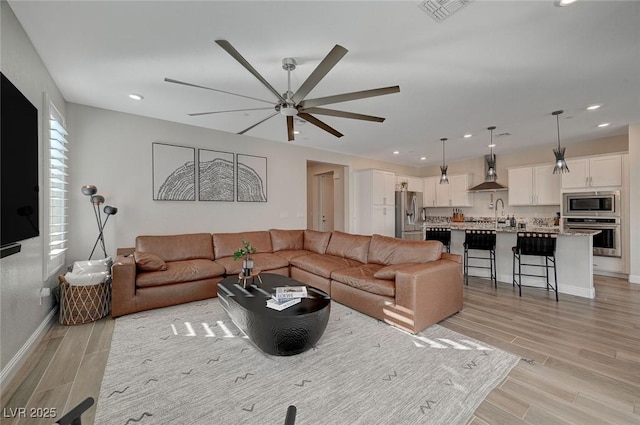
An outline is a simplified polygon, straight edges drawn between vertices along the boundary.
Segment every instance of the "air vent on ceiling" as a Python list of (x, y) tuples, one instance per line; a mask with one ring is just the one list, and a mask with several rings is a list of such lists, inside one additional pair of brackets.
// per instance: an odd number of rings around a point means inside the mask
[(417, 6), (430, 16), (437, 22), (441, 22), (472, 2), (474, 0), (424, 0)]

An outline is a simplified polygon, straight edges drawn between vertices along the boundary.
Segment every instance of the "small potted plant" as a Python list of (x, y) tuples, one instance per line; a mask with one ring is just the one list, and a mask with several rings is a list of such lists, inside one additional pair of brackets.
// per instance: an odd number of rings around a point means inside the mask
[(245, 276), (250, 276), (253, 268), (253, 261), (251, 255), (258, 251), (253, 247), (249, 241), (243, 240), (243, 247), (239, 248), (234, 254), (234, 260), (237, 260), (243, 257), (242, 274)]

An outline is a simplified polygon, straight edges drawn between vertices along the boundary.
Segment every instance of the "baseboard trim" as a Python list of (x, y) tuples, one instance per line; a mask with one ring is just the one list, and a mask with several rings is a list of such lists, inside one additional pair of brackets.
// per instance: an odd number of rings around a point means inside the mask
[(640, 284), (640, 275), (631, 275), (630, 273), (628, 280), (630, 283), (639, 284)]
[(39, 326), (4, 368), (0, 372), (0, 392), (5, 393), (6, 387), (19, 369), (25, 362), (32, 349), (42, 338), (49, 324), (53, 319), (58, 307), (54, 307), (47, 315)]

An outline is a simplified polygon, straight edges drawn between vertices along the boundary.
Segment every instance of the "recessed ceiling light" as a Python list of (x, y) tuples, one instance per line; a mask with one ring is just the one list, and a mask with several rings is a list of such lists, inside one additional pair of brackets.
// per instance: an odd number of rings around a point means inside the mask
[(397, 151), (393, 151), (394, 156), (395, 155), (397, 155), (401, 152)]
[(492, 148), (496, 146), (496, 144), (490, 144), (486, 147), (488, 147)]
[(595, 105), (591, 105), (586, 108), (588, 110), (594, 110), (598, 109), (603, 105), (597, 104), (593, 104)]
[(129, 98), (133, 100), (139, 101), (144, 99), (144, 97), (142, 95), (134, 93), (132, 93), (128, 95)]
[(423, 156), (423, 157), (420, 158), (421, 161), (423, 161), (427, 159), (427, 158)]
[(300, 131), (296, 130), (295, 131), (294, 129), (293, 134), (296, 135), (300, 134)]
[(606, 127), (610, 125), (610, 123), (606, 122), (607, 123), (602, 123), (597, 126), (601, 128), (603, 127)]
[(464, 135), (464, 138), (468, 138), (472, 137), (472, 134), (468, 133)]
[(564, 7), (573, 5), (581, 0), (556, 0), (554, 4), (558, 7)]

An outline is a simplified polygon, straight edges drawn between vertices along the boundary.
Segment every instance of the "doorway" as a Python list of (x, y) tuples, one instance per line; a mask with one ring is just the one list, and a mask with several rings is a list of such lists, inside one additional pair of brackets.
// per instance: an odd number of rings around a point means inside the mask
[(318, 222), (315, 227), (320, 231), (325, 232), (334, 230), (334, 172), (329, 172), (316, 176), (318, 187), (318, 214), (316, 215)]
[(345, 200), (347, 192), (346, 185), (347, 185), (348, 167), (344, 165), (318, 162), (314, 161), (307, 161), (307, 228), (318, 231), (346, 231), (345, 228), (348, 204)]

